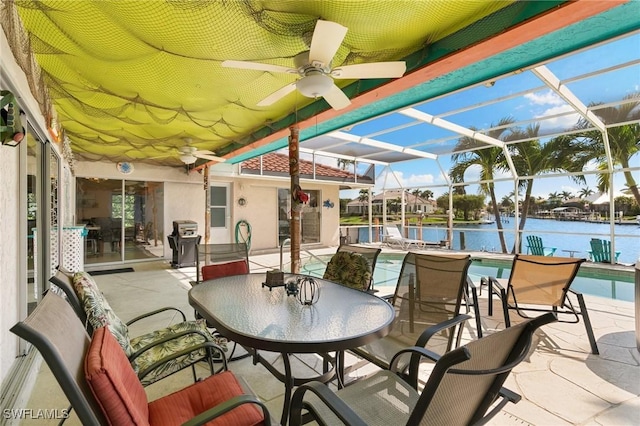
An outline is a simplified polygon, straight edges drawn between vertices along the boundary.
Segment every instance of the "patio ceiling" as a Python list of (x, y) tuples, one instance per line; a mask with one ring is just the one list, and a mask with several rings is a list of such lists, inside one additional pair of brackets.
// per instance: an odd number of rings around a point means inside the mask
[[(638, 72), (638, 55), (615, 65), (613, 69), (582, 66), (569, 72), (554, 70), (551, 59), (639, 29), (640, 2), (612, 1), (396, 1), (386, 0), (348, 1), (116, 1), (2, 1), (3, 29), (17, 57), (33, 50), (57, 117), (78, 160), (128, 161), (181, 166), (177, 150), (189, 141), (198, 149), (210, 150), (234, 163), (287, 146), (288, 125), (299, 123), (303, 150), (342, 157), (385, 163), (450, 154), (460, 135), (475, 136), (479, 149), (495, 142), (483, 135), (490, 127), (472, 120), (474, 109), (489, 108), (554, 87), (570, 110), (561, 114), (588, 114), (585, 106), (594, 100), (619, 105), (624, 93), (607, 94), (607, 99), (575, 99), (567, 90), (579, 94), (579, 84), (603, 84), (601, 78), (620, 78), (621, 73)], [(255, 106), (264, 97), (296, 79), (293, 75), (224, 68), (219, 64), (227, 59), (256, 61), (290, 67), (295, 56), (308, 49), (317, 19), (337, 22), (349, 29), (332, 66), (405, 59), (408, 73), (396, 80), (335, 80), (353, 102), (340, 112), (328, 108), (327, 103), (293, 93), (269, 107)], [(441, 108), (443, 95), (464, 99), (454, 111)], [(19, 16), (28, 36), (22, 40), (9, 21)], [(392, 128), (377, 128), (373, 118), (384, 114)], [(558, 119), (552, 116), (524, 118), (518, 122)], [(523, 85), (516, 92), (506, 90), (517, 78)], [(402, 132), (421, 135), (418, 139), (406, 138)], [(40, 108), (47, 112), (46, 98)]]

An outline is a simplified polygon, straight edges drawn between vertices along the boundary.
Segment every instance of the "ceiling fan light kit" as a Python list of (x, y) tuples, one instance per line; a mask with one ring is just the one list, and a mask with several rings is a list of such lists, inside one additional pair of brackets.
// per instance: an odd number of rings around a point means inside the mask
[(182, 162), (188, 165), (196, 163), (197, 157), (191, 154), (183, 154), (179, 157)]
[(317, 98), (323, 96), (332, 88), (333, 84), (332, 78), (320, 72), (315, 72), (316, 71), (307, 75), (296, 82), (296, 87), (301, 94), (310, 98)]

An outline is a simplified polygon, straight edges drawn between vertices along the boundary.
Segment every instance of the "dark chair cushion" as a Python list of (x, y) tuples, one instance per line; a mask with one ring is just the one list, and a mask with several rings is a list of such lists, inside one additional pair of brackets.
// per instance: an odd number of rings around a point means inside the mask
[(202, 280), (208, 280), (234, 275), (249, 274), (249, 269), (248, 264), (243, 260), (219, 264), (215, 264), (203, 266), (201, 269), (202, 276)]

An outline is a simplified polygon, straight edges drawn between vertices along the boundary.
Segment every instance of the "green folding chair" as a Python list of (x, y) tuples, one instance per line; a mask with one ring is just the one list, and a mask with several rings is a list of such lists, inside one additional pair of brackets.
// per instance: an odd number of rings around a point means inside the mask
[(537, 255), (542, 256), (553, 256), (557, 248), (555, 247), (544, 247), (543, 241), (540, 237), (531, 235), (526, 237), (527, 241), (527, 254)]

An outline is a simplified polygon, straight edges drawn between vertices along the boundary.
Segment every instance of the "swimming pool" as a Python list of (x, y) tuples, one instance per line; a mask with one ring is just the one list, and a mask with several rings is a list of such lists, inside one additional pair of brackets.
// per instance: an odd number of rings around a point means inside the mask
[[(628, 273), (603, 269), (581, 267), (573, 283), (571, 288), (586, 294), (612, 299), (633, 302), (634, 298), (634, 281), (633, 270)], [(401, 267), (404, 254), (400, 253), (382, 253), (378, 256), (374, 276), (374, 284), (376, 288), (385, 293), (393, 293)], [(469, 270), (469, 276), (475, 282), (479, 282), (481, 276), (493, 276), (499, 278), (508, 278), (510, 273), (511, 261), (481, 258), (474, 258)], [(300, 272), (321, 278), (331, 255), (322, 255), (310, 259), (303, 263)]]

